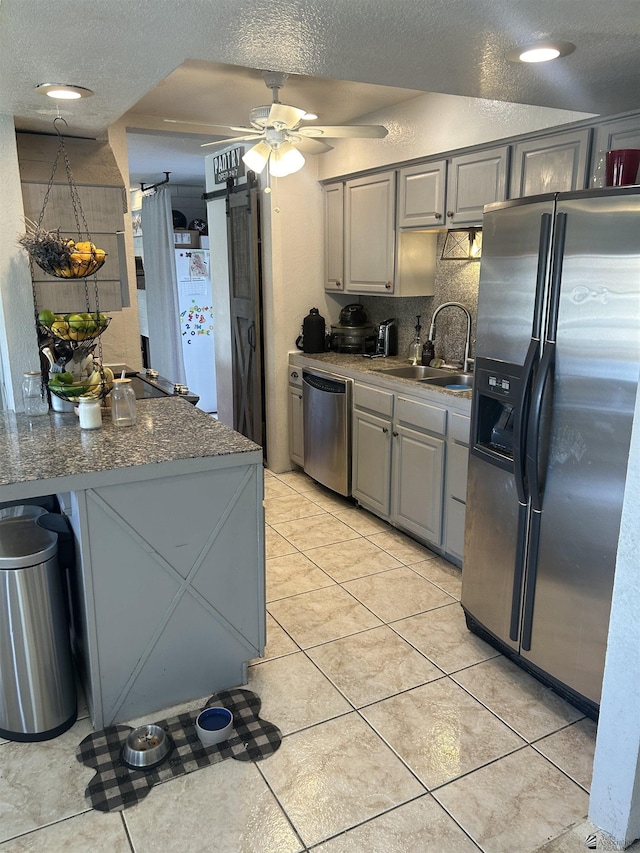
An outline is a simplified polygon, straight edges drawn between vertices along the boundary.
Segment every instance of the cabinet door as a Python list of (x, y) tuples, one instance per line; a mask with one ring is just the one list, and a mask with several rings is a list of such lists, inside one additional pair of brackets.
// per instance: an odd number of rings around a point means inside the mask
[(395, 208), (395, 172), (387, 172), (347, 181), (345, 185), (345, 291), (353, 293), (389, 293), (393, 290), (395, 234), (394, 224)]
[(391, 421), (362, 412), (354, 409), (353, 422), (353, 450), (352, 495), (365, 507), (388, 519), (390, 504), (391, 433)]
[(444, 455), (445, 441), (401, 426), (396, 426), (393, 433), (394, 442), (393, 446), (392, 521), (400, 526), (437, 546), (441, 545), (442, 539)]
[(325, 290), (336, 291), (344, 291), (344, 188), (342, 182), (325, 187), (325, 249), (326, 267)]
[(481, 224), (484, 205), (506, 199), (507, 186), (508, 146), (500, 147), (471, 154), (453, 157), (450, 163), (447, 196), (447, 225), (452, 226)]
[(289, 386), (289, 410), (288, 414), (289, 446), (289, 455), (291, 460), (300, 466), (304, 468), (304, 444), (303, 421), (302, 396), (302, 389), (294, 386)]
[(552, 192), (563, 192), (587, 188), (588, 150), (591, 130), (587, 128), (582, 130), (529, 140), (518, 143), (514, 146), (509, 197), (514, 198)]
[(466, 507), (465, 503), (457, 500), (452, 497), (447, 498), (446, 513), (446, 526), (445, 545), (444, 549), (447, 556), (456, 558), (462, 564), (464, 553), (464, 539)]
[(607, 122), (595, 127), (592, 151), (592, 162), (590, 172), (592, 176), (591, 186), (605, 186), (605, 151), (629, 148), (634, 149), (640, 148), (640, 114), (629, 117)]
[(398, 212), (397, 223), (398, 227), (423, 227), (444, 224), (446, 165), (446, 160), (429, 163), (400, 169), (398, 178), (399, 182), (398, 195)]

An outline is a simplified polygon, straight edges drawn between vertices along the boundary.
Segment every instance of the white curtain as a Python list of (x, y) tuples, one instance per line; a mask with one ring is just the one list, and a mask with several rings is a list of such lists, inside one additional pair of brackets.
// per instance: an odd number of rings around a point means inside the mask
[(182, 349), (175, 259), (171, 194), (168, 187), (159, 187), (155, 193), (143, 197), (141, 219), (149, 338), (150, 366), (157, 370), (161, 376), (176, 383), (186, 384), (186, 379)]

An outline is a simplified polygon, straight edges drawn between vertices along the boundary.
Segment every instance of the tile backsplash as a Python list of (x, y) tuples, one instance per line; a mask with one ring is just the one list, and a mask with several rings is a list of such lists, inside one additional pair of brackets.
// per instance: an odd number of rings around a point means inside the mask
[[(415, 335), (416, 315), (421, 314), (421, 342), (425, 341), (428, 335), (432, 315), (437, 306), (448, 301), (461, 302), (470, 311), (472, 318), (471, 355), (474, 351), (480, 262), (476, 261), (438, 261), (436, 266), (435, 295), (427, 297), (399, 297), (369, 296), (353, 297), (353, 302), (358, 301), (364, 306), (370, 322), (377, 325), (383, 320), (393, 317), (398, 319), (398, 355), (406, 353)], [(438, 319), (435, 340), (436, 355), (448, 361), (462, 361), (466, 331), (466, 321), (462, 312), (455, 309), (442, 311)], [(438, 234), (438, 259), (441, 254), (446, 233)]]

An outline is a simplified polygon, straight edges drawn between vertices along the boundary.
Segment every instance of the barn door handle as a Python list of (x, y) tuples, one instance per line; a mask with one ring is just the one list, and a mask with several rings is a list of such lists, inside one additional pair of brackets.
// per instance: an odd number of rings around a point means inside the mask
[(255, 334), (255, 321), (251, 323), (248, 329), (247, 335), (248, 341), (249, 346), (255, 351), (256, 347)]

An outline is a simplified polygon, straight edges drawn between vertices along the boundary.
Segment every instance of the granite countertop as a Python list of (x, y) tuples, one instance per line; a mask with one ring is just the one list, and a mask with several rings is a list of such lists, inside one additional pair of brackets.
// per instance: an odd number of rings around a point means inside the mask
[(92, 430), (81, 429), (75, 413), (56, 413), (32, 418), (20, 413), (0, 413), (0, 501), (14, 499), (10, 492), (13, 485), (64, 478), (67, 489), (75, 487), (66, 481), (71, 477), (186, 460), (201, 459), (262, 450), (256, 444), (179, 397), (140, 400), (137, 409), (137, 422), (133, 427), (115, 428), (108, 415), (103, 414), (103, 428)]
[(403, 356), (398, 356), (382, 358), (366, 358), (359, 354), (346, 354), (331, 352), (313, 354), (300, 351), (290, 351), (289, 356), (290, 363), (298, 363), (302, 360), (317, 364), (318, 367), (329, 370), (333, 368), (351, 373), (367, 375), (403, 388), (407, 392), (410, 388), (415, 393), (433, 393), (437, 395), (448, 395), (447, 405), (454, 398), (471, 402), (472, 394), (471, 389), (463, 391), (453, 391), (441, 386), (420, 384), (414, 379), (410, 379), (385, 375), (383, 371), (391, 368), (408, 366), (408, 360)]

